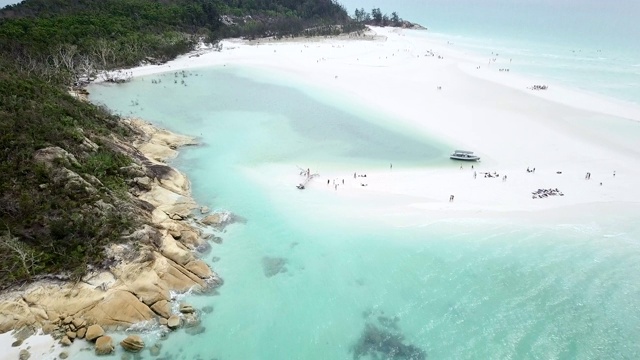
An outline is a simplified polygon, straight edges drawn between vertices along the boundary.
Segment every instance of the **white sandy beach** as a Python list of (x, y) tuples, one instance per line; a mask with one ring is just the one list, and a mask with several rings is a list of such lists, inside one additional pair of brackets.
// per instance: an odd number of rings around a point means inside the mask
[[(340, 38), (250, 43), (238, 40), (224, 40), (222, 52), (204, 52), (197, 56), (185, 56), (161, 66), (149, 65), (130, 70), (133, 77), (210, 66), (240, 65), (266, 72), (274, 78), (287, 78), (329, 90), (343, 101), (356, 102), (399, 121), (395, 126), (406, 131), (419, 132), (447, 143), (454, 149), (472, 150), (483, 159), (477, 163), (454, 162), (440, 168), (404, 169), (397, 167), (387, 170), (355, 169), (368, 178), (353, 178), (353, 173), (335, 169), (311, 169), (322, 175), (310, 183), (308, 191), (327, 192), (356, 198), (365, 206), (372, 204), (366, 199), (383, 199), (381, 203), (393, 203), (395, 211), (445, 216), (464, 211), (472, 216), (534, 211), (561, 216), (576, 211), (597, 214), (597, 210), (614, 207), (635, 208), (640, 204), (640, 188), (636, 186), (640, 177), (640, 150), (636, 147), (640, 132), (640, 106), (529, 78), (514, 71), (498, 71), (509, 67), (518, 59), (490, 59), (467, 53), (424, 31), (387, 28), (373, 28), (379, 37), (375, 40), (359, 40)], [(295, 170), (283, 170), (277, 174), (268, 174), (272, 186), (293, 186), (302, 180)], [(558, 188), (564, 195), (533, 200), (532, 191)], [(325, 185), (334, 179), (346, 179), (337, 187)], [(536, 84), (549, 85), (547, 90), (530, 90)], [(484, 172), (497, 172), (498, 177), (485, 179)], [(587, 172), (591, 174), (590, 180), (584, 179)], [(536, 168), (535, 174), (526, 170)]]
[(12, 347), (12, 345), (16, 340), (12, 334), (9, 331), (8, 333), (0, 334), (0, 349), (2, 349), (2, 353), (0, 355), (0, 359), (19, 359), (21, 349), (30, 352), (30, 359), (40, 359), (44, 360), (51, 359), (57, 359), (59, 354), (65, 350), (51, 336), (42, 334), (34, 335), (26, 339), (20, 346)]

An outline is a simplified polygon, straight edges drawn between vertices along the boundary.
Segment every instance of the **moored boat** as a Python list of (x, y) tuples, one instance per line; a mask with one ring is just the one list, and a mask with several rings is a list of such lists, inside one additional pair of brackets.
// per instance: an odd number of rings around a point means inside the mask
[(450, 155), (450, 159), (468, 161), (479, 161), (481, 157), (474, 155), (474, 152), (470, 151), (460, 150), (456, 150)]

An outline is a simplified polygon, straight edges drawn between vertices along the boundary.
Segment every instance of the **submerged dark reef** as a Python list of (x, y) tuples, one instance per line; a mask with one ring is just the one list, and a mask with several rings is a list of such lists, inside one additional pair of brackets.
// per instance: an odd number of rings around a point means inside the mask
[(287, 259), (278, 257), (271, 257), (265, 256), (262, 260), (262, 264), (264, 273), (266, 277), (271, 277), (281, 273), (287, 272), (288, 270), (286, 267)]
[[(422, 360), (426, 359), (427, 355), (425, 351), (413, 345), (405, 344), (405, 340), (397, 324), (398, 320), (397, 316), (392, 318), (381, 315), (376, 320), (367, 322), (360, 337), (356, 343), (352, 348), (353, 358), (355, 360), (365, 357), (376, 360)], [(369, 318), (372, 313), (369, 311), (364, 313), (365, 317)]]

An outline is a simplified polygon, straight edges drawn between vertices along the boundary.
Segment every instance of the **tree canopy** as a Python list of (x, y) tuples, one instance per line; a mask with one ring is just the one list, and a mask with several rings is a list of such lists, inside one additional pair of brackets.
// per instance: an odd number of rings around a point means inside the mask
[(381, 26), (393, 26), (398, 27), (406, 25), (411, 25), (410, 23), (406, 22), (401, 18), (399, 17), (398, 13), (394, 11), (390, 16), (382, 12), (380, 8), (373, 8), (370, 13), (363, 8), (355, 9), (354, 16), (354, 20), (359, 23), (370, 25)]

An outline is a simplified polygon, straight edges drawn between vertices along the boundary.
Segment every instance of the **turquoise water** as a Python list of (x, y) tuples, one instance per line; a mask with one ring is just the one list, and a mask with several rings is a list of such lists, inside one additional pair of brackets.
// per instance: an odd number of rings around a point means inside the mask
[[(327, 94), (284, 79), (273, 84), (269, 78), (259, 78), (252, 69), (224, 68), (145, 77), (123, 85), (95, 85), (90, 88), (92, 101), (103, 103), (120, 113), (137, 115), (172, 130), (199, 137), (200, 146), (184, 148), (173, 164), (189, 175), (197, 201), (212, 208), (231, 211), (247, 218), (247, 223), (231, 225), (220, 235), (224, 240), (203, 257), (226, 280), (217, 295), (190, 295), (185, 299), (200, 308), (211, 305), (214, 311), (202, 314), (204, 333), (190, 335), (183, 328), (162, 341), (154, 330), (144, 334), (148, 344), (161, 343), (164, 359), (475, 359), (538, 358), (549, 359), (640, 358), (640, 310), (640, 225), (633, 214), (586, 217), (583, 223), (554, 225), (502, 219), (485, 220), (469, 219), (395, 221), (398, 214), (364, 213), (347, 198), (330, 196), (331, 192), (298, 190), (291, 184), (282, 185), (267, 177), (282, 171), (298, 173), (297, 166), (351, 173), (356, 166), (387, 169), (389, 162), (405, 167), (437, 166), (452, 146), (394, 127), (394, 118), (371, 114), (360, 104), (337, 103)], [(141, 358), (152, 359), (150, 352), (144, 351)]]
[(428, 28), (430, 33), (442, 37), (444, 42), (449, 41), (460, 47), (490, 58), (501, 60), (513, 71), (556, 81), (574, 87), (631, 102), (640, 103), (640, 47), (637, 40), (640, 36), (640, 27), (637, 20), (640, 16), (640, 2), (633, 0), (600, 1), (596, 0), (579, 1), (563, 0), (486, 0), (482, 1), (468, 0), (405, 0), (401, 1), (381, 0), (341, 0), (351, 14), (355, 8), (365, 8), (369, 13), (372, 7), (379, 7), (384, 12), (397, 11), (402, 18), (419, 23)]

